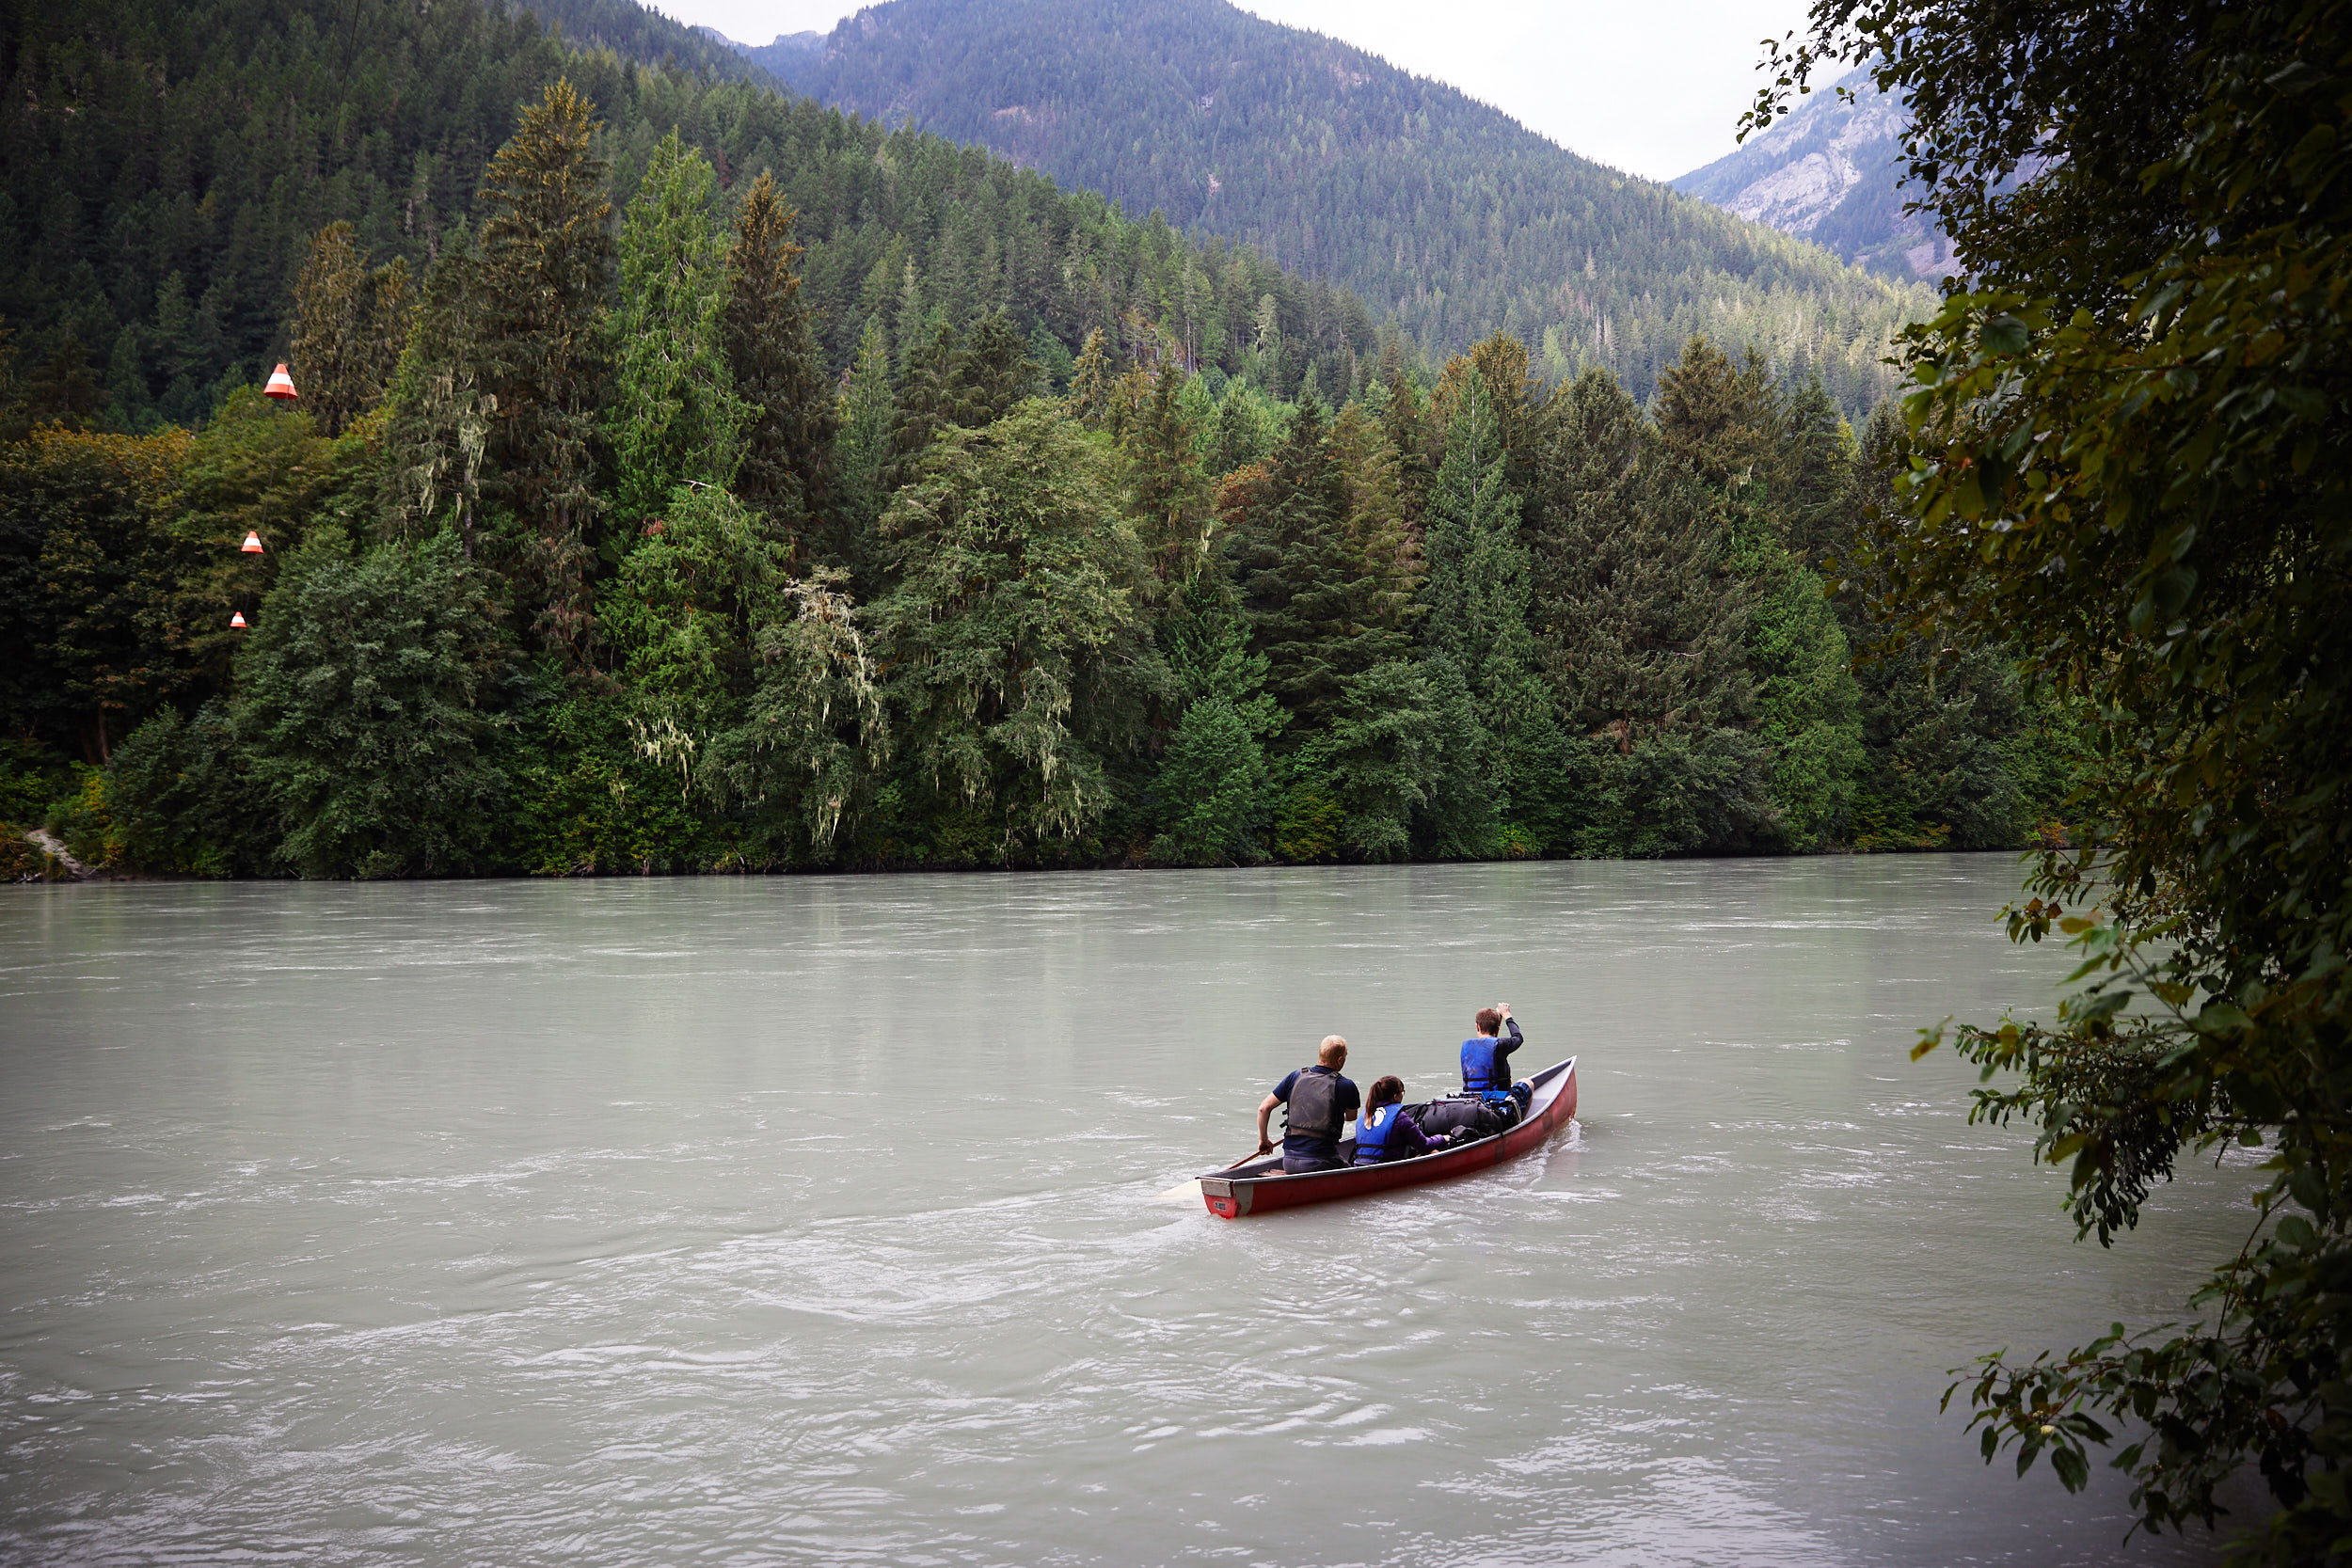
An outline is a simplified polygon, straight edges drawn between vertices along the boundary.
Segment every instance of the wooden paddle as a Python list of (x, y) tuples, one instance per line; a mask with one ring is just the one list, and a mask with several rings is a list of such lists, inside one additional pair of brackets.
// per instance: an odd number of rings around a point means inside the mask
[[(1178, 1201), (1197, 1195), (1199, 1178), (1190, 1178), (1156, 1196), (1155, 1201)], [(1222, 1168), (1229, 1171), (1265, 1156), (1272, 1150), (1254, 1150)]]

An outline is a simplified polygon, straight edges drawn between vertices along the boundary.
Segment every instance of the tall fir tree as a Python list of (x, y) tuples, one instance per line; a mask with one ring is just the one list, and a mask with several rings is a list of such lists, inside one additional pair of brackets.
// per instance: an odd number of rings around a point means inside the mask
[(983, 427), (1009, 414), (1019, 403), (1042, 391), (1043, 376), (1026, 345), (1002, 310), (991, 310), (977, 322), (954, 360), (944, 388), (942, 416), (947, 423), (973, 429)]
[(1542, 693), (1533, 675), (1536, 654), (1527, 620), (1532, 595), (1529, 557), (1519, 536), (1520, 499), (1506, 483), (1506, 451), (1484, 374), (1473, 366), (1462, 380), (1447, 438), (1446, 455), (1431, 493), (1426, 546), (1427, 574), (1422, 591), (1427, 616), (1422, 627), (1425, 645), (1435, 657), (1451, 660), (1467, 684), (1486, 738), (1481, 765), (1499, 786), (1507, 776), (1507, 757), (1518, 729), (1542, 719)]
[(895, 414), (890, 349), (886, 333), (879, 318), (868, 316), (854, 360), (838, 394), (834, 471), (837, 476), (836, 501), (819, 543), (824, 551), (863, 584), (876, 557), (872, 548), (875, 527), (887, 501), (891, 435)]
[(1596, 368), (1560, 396), (1537, 466), (1542, 505), (1532, 551), (1534, 626), (1540, 669), (1562, 723), (1581, 743), (1583, 797), (1574, 842), (1577, 852), (1600, 855), (1677, 853), (1748, 846), (1770, 826), (1769, 752), (1753, 735), (1756, 693), (1745, 657), (1751, 593), (1729, 570), (1729, 537), (1721, 509), (1613, 377)]
[(944, 320), (930, 325), (918, 344), (909, 349), (902, 344), (903, 365), (896, 388), (884, 485), (891, 492), (914, 482), (920, 471), (923, 455), (952, 420), (949, 385), (961, 355), (959, 334)]
[(1403, 653), (1407, 644), (1402, 633), (1383, 624), (1371, 572), (1349, 546), (1346, 483), (1331, 445), (1327, 417), (1318, 400), (1304, 398), (1231, 547), (1241, 599), (1251, 627), (1252, 649), (1269, 660), (1269, 689), (1301, 729), (1312, 729), (1335, 709), (1346, 680)]
[(715, 174), (700, 152), (685, 148), (675, 129), (655, 147), (637, 194), (625, 214), (618, 247), (620, 293), (609, 325), (614, 396), (606, 420), (617, 478), (615, 499), (625, 521), (633, 524), (666, 508), (675, 488), (691, 483), (725, 489), (735, 479), (752, 410), (736, 395), (727, 358), (721, 351), (721, 314), (728, 298), (711, 208), (716, 190)]
[(1176, 358), (1163, 359), (1120, 448), (1120, 471), (1128, 509), (1155, 572), (1166, 590), (1187, 601), (1204, 573), (1212, 569), (1213, 515), (1209, 486), (1200, 464), (1198, 433), (1185, 405), (1184, 393), (1190, 380)]
[(339, 220), (318, 231), (296, 278), (289, 356), (304, 406), (330, 437), (382, 399), (404, 348), (413, 309), (406, 260), (398, 258), (370, 272), (356, 243), (352, 225)]
[(813, 327), (799, 264), (804, 249), (791, 238), (798, 213), (784, 202), (769, 171), (762, 170), (743, 200), (727, 261), (728, 289), (722, 334), (737, 393), (753, 410), (737, 486), (747, 503), (766, 511), (777, 525), (800, 534), (813, 527), (824, 532), (834, 503), (834, 451), (840, 416)]
[(602, 502), (596, 492), (597, 424), (611, 381), (600, 325), (613, 260), (604, 160), (596, 153), (592, 108), (564, 77), (524, 111), (515, 135), (490, 161), (482, 189), (480, 348), (487, 390), (495, 400), (491, 465), (501, 496), (529, 532), (525, 564), (536, 609), (532, 629), (578, 667), (594, 657), (593, 572)]
[(445, 527), (457, 536), (462, 556), (472, 562), (481, 549), (481, 510), (486, 461), (497, 406), (478, 348), (483, 300), (479, 254), (469, 230), (452, 230), (427, 275), (405, 346), (395, 368), (386, 398), (385, 459), (378, 488), (380, 519), (385, 531), (401, 538), (420, 538)]
[(1661, 378), (1657, 415), (1658, 426), (1670, 452), (1687, 463), (1704, 485), (1719, 493), (1735, 483), (1765, 481), (1778, 459), (1782, 415), (1767, 364), (1753, 347), (1736, 360), (1701, 337), (1693, 337)]

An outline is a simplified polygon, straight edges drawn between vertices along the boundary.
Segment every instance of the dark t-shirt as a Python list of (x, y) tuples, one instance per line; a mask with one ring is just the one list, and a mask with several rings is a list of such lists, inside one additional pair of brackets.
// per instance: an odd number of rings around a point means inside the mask
[[(1288, 1074), (1272, 1091), (1277, 1100), (1288, 1105), (1294, 1087), (1302, 1073), (1311, 1073), (1338, 1076), (1334, 1108), (1336, 1121), (1343, 1124), (1348, 1113), (1359, 1110), (1361, 1103), (1359, 1091), (1353, 1082), (1318, 1064)], [(1338, 1135), (1321, 1138), (1286, 1132), (1283, 1141), (1284, 1153), (1332, 1159), (1338, 1159)]]

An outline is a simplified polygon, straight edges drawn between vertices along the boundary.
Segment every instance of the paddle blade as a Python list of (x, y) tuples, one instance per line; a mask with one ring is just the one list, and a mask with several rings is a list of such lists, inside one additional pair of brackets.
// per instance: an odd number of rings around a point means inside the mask
[(1156, 1195), (1153, 1202), (1176, 1202), (1198, 1201), (1200, 1196), (1198, 1178), (1186, 1180)]

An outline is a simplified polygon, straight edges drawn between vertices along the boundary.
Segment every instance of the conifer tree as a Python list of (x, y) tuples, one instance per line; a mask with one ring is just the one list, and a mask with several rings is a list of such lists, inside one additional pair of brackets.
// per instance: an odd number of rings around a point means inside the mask
[[(1471, 373), (1482, 379), (1506, 462), (1508, 482), (1515, 490), (1529, 483), (1546, 398), (1543, 385), (1533, 372), (1525, 344), (1510, 333), (1499, 329), (1447, 363), (1431, 400), (1431, 432), (1438, 445), (1448, 438), (1461, 406), (1469, 400)], [(1442, 460), (1441, 451), (1432, 460)]]
[(870, 554), (866, 547), (889, 495), (886, 484), (895, 408), (887, 336), (878, 318), (869, 317), (862, 334), (856, 356), (838, 396), (834, 467), (838, 498), (823, 545), (835, 561), (858, 574)]
[(1838, 534), (1843, 485), (1853, 460), (1851, 434), (1818, 374), (1808, 377), (1787, 404), (1772, 508), (1780, 536), (1806, 565), (1819, 569), (1831, 551), (1831, 541)]
[(1345, 680), (1404, 652), (1403, 635), (1381, 623), (1372, 574), (1349, 546), (1346, 483), (1329, 440), (1327, 417), (1318, 401), (1309, 397), (1300, 403), (1262, 492), (1256, 497), (1232, 547), (1239, 591), (1251, 628), (1253, 650), (1269, 660), (1269, 689), (1301, 728), (1315, 728), (1339, 702)]
[(1090, 427), (1099, 425), (1110, 410), (1113, 376), (1109, 365), (1105, 336), (1100, 327), (1089, 330), (1072, 372), (1067, 404), (1072, 416)]
[(889, 492), (898, 490), (917, 479), (924, 452), (950, 423), (949, 385), (960, 353), (958, 333), (943, 320), (932, 326), (919, 345), (904, 350), (904, 364), (896, 388), (884, 483)]
[(591, 108), (566, 79), (559, 79), (522, 117), (515, 135), (491, 160), (482, 189), (480, 348), (487, 390), (495, 399), (492, 466), (502, 494), (531, 535), (527, 562), (538, 603), (533, 629), (580, 665), (591, 657), (594, 633), (590, 576), (597, 542), (593, 530), (603, 506), (594, 488), (597, 418), (610, 378), (599, 328), (612, 262), (604, 161), (594, 153)]
[(484, 473), (497, 404), (487, 387), (479, 350), (480, 258), (468, 230), (454, 230), (427, 275), (408, 338), (389, 386), (379, 505), (383, 528), (394, 537), (416, 539), (446, 527), (456, 535), (464, 560), (477, 559)]
[(1750, 591), (1727, 570), (1728, 539), (1722, 512), (1609, 373), (1595, 368), (1558, 399), (1538, 466), (1543, 505), (1532, 552), (1534, 626), (1540, 669), (1563, 724), (1584, 743), (1583, 800), (1575, 847), (1586, 854), (1661, 854), (1745, 845), (1769, 825), (1768, 752), (1752, 735), (1756, 693), (1745, 665)]
[(1379, 623), (1392, 629), (1404, 629), (1412, 615), (1413, 601), (1422, 578), (1422, 551), (1406, 527), (1400, 457), (1378, 416), (1359, 401), (1341, 409), (1331, 436), (1345, 480), (1348, 498), (1348, 531), (1351, 549), (1369, 568)]
[(1120, 473), (1130, 515), (1136, 518), (1141, 541), (1159, 580), (1171, 592), (1185, 596), (1211, 563), (1210, 489), (1199, 465), (1197, 435), (1183, 398), (1190, 379), (1174, 357), (1163, 359), (1120, 448)]
[(946, 422), (968, 428), (981, 428), (1009, 414), (1017, 404), (1040, 392), (1043, 377), (1025, 342), (1000, 309), (981, 317), (961, 352), (955, 356), (944, 388), (942, 416)]
[(1781, 417), (1767, 366), (1753, 346), (1736, 362), (1701, 337), (1692, 337), (1678, 360), (1661, 375), (1657, 422), (1670, 452), (1683, 460), (1708, 489), (1721, 492), (1735, 483), (1753, 483), (1766, 478), (1776, 461)]
[[(340, 435), (349, 422), (382, 399), (405, 346), (414, 305), (409, 297), (407, 262), (399, 257), (370, 273), (355, 242), (352, 225), (338, 221), (318, 231), (296, 280), (289, 357), (301, 392), (301, 404), (329, 436)], [(174, 316), (185, 309), (183, 293)]]
[(737, 488), (747, 503), (765, 510), (776, 525), (798, 532), (829, 514), (834, 505), (835, 440), (839, 418), (819, 346), (816, 343), (799, 265), (804, 249), (791, 238), (798, 214), (780, 198), (771, 176), (763, 169), (745, 198), (727, 261), (729, 290), (723, 321), (723, 338), (737, 393), (753, 411)]
[(1446, 450), (1431, 496), (1426, 549), (1424, 643), (1435, 657), (1451, 660), (1466, 683), (1486, 741), (1480, 762), (1498, 784), (1505, 777), (1507, 751), (1518, 728), (1539, 718), (1540, 691), (1531, 676), (1536, 655), (1527, 621), (1532, 594), (1528, 554), (1518, 536), (1519, 499), (1505, 483), (1506, 454), (1483, 372), (1472, 366), (1460, 384)]
[(720, 341), (721, 313), (728, 298), (710, 207), (716, 191), (714, 171), (699, 152), (685, 148), (675, 128), (654, 150), (644, 179), (625, 215), (619, 245), (620, 299), (610, 320), (614, 400), (607, 418), (618, 478), (617, 502), (626, 520), (648, 517), (667, 506), (674, 487), (691, 483), (725, 489), (734, 482), (742, 449), (739, 435), (753, 413), (737, 396)]
[(1421, 392), (1400, 370), (1390, 376), (1387, 385), (1389, 396), (1382, 411), (1382, 421), (1391, 446), (1397, 452), (1399, 495), (1402, 518), (1408, 541), (1419, 550), (1424, 535), (1426, 506), (1435, 470), (1429, 455), (1432, 445)]

